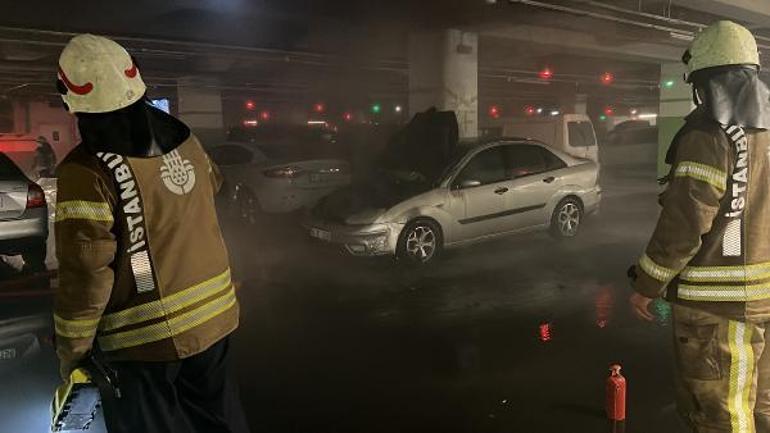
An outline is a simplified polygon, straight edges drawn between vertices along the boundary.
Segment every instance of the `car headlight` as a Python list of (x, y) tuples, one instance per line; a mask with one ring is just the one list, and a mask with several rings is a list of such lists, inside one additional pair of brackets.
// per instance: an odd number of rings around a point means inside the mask
[(346, 245), (350, 252), (356, 254), (378, 253), (386, 251), (389, 246), (389, 240), (387, 231), (382, 233), (380, 233), (362, 236), (355, 241), (357, 242)]

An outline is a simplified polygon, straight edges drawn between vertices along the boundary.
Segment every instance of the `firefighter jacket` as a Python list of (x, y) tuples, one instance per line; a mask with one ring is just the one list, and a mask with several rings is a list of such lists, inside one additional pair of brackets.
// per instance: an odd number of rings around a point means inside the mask
[(668, 159), (672, 165), (667, 188), (660, 198), (663, 208), (651, 240), (637, 267), (637, 274), (633, 284), (636, 291), (648, 297), (659, 297), (668, 288), (668, 299), (737, 320), (760, 317), (770, 318), (770, 135), (769, 131), (721, 125), (706, 118), (700, 111), (696, 110), (675, 138)]
[(238, 306), (228, 263), (228, 257), (215, 211), (214, 196), (222, 184), (221, 175), (194, 136), (171, 151), (156, 157), (126, 157), (109, 153), (90, 153), (82, 143), (73, 150), (58, 168), (58, 186), (55, 225), (57, 255), (59, 262), (59, 286), (56, 291), (54, 314), (58, 353), (63, 365), (74, 364), (91, 348), (94, 338), (107, 360), (171, 361), (200, 353), (234, 330), (238, 323)]

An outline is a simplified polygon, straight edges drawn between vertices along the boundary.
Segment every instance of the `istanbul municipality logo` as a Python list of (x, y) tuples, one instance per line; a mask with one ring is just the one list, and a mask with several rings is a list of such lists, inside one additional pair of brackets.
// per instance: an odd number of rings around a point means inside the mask
[(161, 168), (161, 177), (166, 187), (173, 193), (180, 195), (188, 194), (194, 187), (196, 182), (194, 167), (189, 160), (183, 160), (178, 151), (175, 150), (163, 156), (164, 165)]

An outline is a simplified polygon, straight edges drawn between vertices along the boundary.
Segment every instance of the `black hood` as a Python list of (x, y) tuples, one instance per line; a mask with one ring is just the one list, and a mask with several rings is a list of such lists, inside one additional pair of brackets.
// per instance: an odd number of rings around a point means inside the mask
[(708, 69), (694, 73), (691, 80), (697, 92), (696, 102), (700, 105), (705, 115), (723, 125), (734, 125), (747, 128), (764, 129), (770, 128), (770, 91), (765, 83), (759, 77), (759, 71), (753, 66), (729, 66)]
[(386, 170), (418, 173), (428, 182), (435, 182), (442, 173), (455, 152), (459, 138), (458, 124), (454, 111), (439, 111), (432, 108), (424, 112), (416, 114), (407, 125), (390, 140), (378, 164), (379, 168)]
[(162, 155), (172, 151), (189, 138), (190, 134), (189, 128), (176, 118), (151, 105), (145, 98), (127, 107), (110, 113), (77, 113), (78, 126), (83, 143), (91, 153), (108, 152), (131, 157), (152, 157)]

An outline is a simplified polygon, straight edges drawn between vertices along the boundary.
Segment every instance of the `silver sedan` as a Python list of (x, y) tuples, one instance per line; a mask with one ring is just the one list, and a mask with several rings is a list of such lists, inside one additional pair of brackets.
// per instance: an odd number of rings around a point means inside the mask
[(384, 170), (364, 185), (339, 191), (320, 203), (305, 222), (311, 236), (325, 242), (341, 246), (351, 254), (359, 256), (392, 255), (411, 262), (423, 264), (432, 261), (442, 249), (456, 247), (513, 234), (547, 229), (556, 238), (571, 238), (577, 235), (584, 216), (598, 211), (601, 198), (598, 164), (588, 160), (578, 159), (534, 141), (519, 139), (499, 139), (495, 141), (461, 144), (441, 175), (435, 179), (428, 179), (418, 173)]

